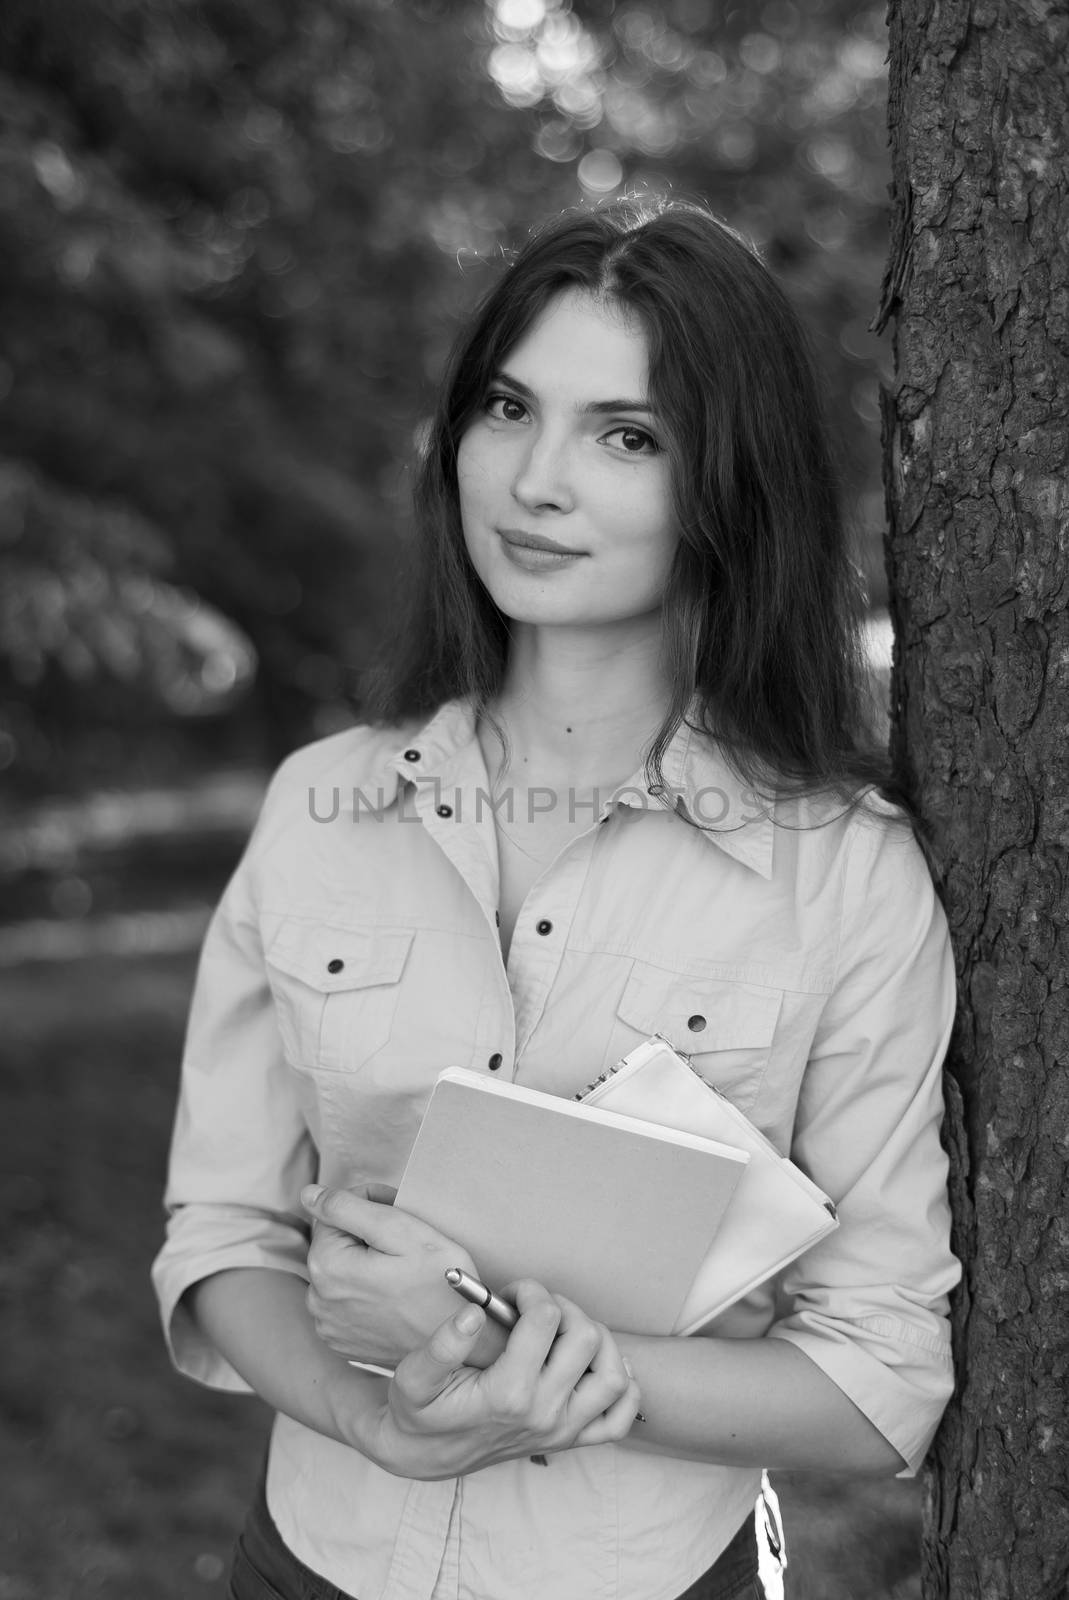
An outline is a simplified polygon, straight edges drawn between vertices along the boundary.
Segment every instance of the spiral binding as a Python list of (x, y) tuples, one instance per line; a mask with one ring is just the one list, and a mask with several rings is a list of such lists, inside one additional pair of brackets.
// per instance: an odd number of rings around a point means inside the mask
[[(628, 1064), (629, 1057), (625, 1056), (603, 1072), (584, 1089), (574, 1095), (574, 1100), (580, 1102), (617, 1073), (620, 1069)], [(664, 1043), (701, 1078), (702, 1076), (693, 1065), (688, 1055), (678, 1050), (666, 1036), (658, 1031), (649, 1037), (659, 1039)], [(708, 1081), (702, 1078), (703, 1083)], [(708, 1086), (715, 1089), (714, 1085)]]

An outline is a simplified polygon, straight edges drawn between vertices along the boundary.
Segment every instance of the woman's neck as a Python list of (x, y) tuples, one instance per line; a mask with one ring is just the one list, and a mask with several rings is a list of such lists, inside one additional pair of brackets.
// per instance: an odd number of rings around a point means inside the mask
[[(514, 632), (505, 684), (491, 711), (509, 734), (512, 760), (508, 775), (516, 782), (585, 788), (627, 781), (666, 714), (671, 696), (660, 665), (660, 625), (645, 628), (581, 630), (517, 627)], [(494, 764), (500, 763), (500, 747), (492, 736), (483, 739), (484, 753), (492, 745)]]

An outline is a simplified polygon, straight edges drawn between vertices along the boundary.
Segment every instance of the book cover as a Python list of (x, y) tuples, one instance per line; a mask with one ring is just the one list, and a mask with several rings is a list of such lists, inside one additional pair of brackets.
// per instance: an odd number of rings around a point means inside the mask
[(394, 1203), (466, 1246), (484, 1282), (499, 1290), (518, 1277), (533, 1277), (615, 1330), (656, 1334), (671, 1332), (747, 1161), (746, 1154), (685, 1130), (656, 1126), (636, 1127), (635, 1119), (452, 1067), (437, 1079)]

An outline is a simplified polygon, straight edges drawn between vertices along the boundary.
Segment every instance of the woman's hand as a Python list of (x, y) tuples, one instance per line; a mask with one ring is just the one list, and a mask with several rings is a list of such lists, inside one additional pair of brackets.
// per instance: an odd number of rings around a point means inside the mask
[[(352, 1189), (304, 1189), (301, 1201), (315, 1222), (308, 1260), (311, 1281), (306, 1303), (319, 1337), (333, 1350), (349, 1359), (394, 1368), (403, 1357), (426, 1343), (436, 1328), (458, 1308), (458, 1297), (445, 1281), (444, 1272), (453, 1265), (476, 1274), (469, 1252), (420, 1220), (390, 1205), (394, 1191), (382, 1185), (370, 1185), (365, 1193)], [(472, 1351), (473, 1365), (486, 1365), (502, 1352), (506, 1341), (503, 1331), (489, 1324)]]
[(360, 1447), (385, 1469), (406, 1478), (439, 1479), (465, 1474), (513, 1457), (618, 1441), (631, 1430), (641, 1396), (611, 1333), (564, 1297), (554, 1296), (533, 1280), (521, 1280), (508, 1291), (521, 1313), (500, 1357), (483, 1371), (469, 1364), (486, 1317), (480, 1308), (465, 1305), (437, 1328), (427, 1342), (400, 1361), (382, 1405)]

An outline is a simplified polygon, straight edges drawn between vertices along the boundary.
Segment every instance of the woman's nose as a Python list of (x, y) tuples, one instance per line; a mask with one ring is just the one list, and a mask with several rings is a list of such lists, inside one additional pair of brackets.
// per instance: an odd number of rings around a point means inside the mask
[(513, 497), (528, 510), (550, 509), (567, 512), (574, 506), (574, 492), (565, 441), (553, 437), (544, 429), (531, 438), (518, 465), (512, 486)]

